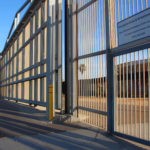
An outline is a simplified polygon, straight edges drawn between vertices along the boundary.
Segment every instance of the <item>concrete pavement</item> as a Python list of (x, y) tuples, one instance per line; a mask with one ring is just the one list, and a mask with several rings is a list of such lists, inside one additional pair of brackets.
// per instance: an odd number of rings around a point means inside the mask
[(0, 100), (0, 150), (51, 150), (49, 149), (56, 150), (79, 150), (77, 149), (86, 150), (98, 150), (102, 149), (107, 150), (121, 150), (119, 149), (125, 150), (140, 149), (138, 150), (146, 149), (150, 149), (149, 147), (138, 144), (132, 143), (119, 138), (107, 135), (107, 133), (99, 129), (82, 124), (81, 123), (71, 124), (63, 123), (65, 124), (53, 124), (46, 122), (46, 115), (44, 109), (43, 111), (35, 109), (32, 107), (26, 106), (22, 104), (17, 104), (13, 102)]

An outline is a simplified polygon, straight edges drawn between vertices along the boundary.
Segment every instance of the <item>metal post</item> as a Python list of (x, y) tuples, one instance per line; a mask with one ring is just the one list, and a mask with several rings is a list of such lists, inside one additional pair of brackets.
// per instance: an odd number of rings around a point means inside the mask
[[(25, 65), (25, 48), (23, 48), (22, 53), (22, 71), (24, 69)], [(21, 87), (21, 98), (24, 99), (24, 82), (22, 82), (21, 85), (22, 89)], [(23, 29), (22, 38), (22, 46), (25, 42), (25, 29)], [(24, 73), (22, 73), (22, 79), (24, 79)]]
[(55, 44), (55, 82), (56, 80), (55, 85), (55, 91), (57, 94), (55, 96), (55, 108), (58, 109), (61, 107), (61, 104), (59, 104), (58, 93), (59, 89), (58, 91), (58, 43), (59, 45), (58, 40), (58, 33), (59, 35), (58, 30), (58, 10), (59, 12), (58, 8), (59, 10), (58, 5), (58, 1), (55, 1), (55, 8), (54, 6), (55, 16), (54, 20), (55, 26), (55, 34), (54, 32), (55, 36), (55, 40), (54, 38)]
[(77, 14), (71, 15), (76, 11), (77, 7), (77, 4), (71, 0), (67, 0), (69, 1), (65, 1), (65, 90), (65, 99), (66, 97), (65, 104), (65, 113), (70, 114), (74, 114), (72, 115), (77, 116), (77, 106), (78, 100), (77, 102), (78, 96), (77, 91), (78, 87), (78, 83), (77, 85), (78, 79), (78, 74), (77, 76), (78, 70), (78, 62), (74, 59), (76, 58), (78, 54), (77, 43)]
[[(33, 40), (31, 40), (30, 45), (30, 66), (33, 65)], [(32, 88), (33, 84), (32, 86), (32, 81), (33, 80), (29, 81), (29, 101), (30, 99), (29, 104), (31, 104), (31, 102), (30, 102), (32, 99), (32, 93), (33, 95), (32, 91), (33, 93)], [(30, 23), (30, 38), (32, 36), (33, 32), (33, 18), (31, 18)], [(30, 73), (30, 77), (31, 77), (33, 72), (31, 69)]]
[(58, 74), (58, 86), (57, 84), (58, 88), (58, 108), (61, 109), (61, 114), (62, 112), (62, 102), (63, 104), (62, 99), (62, 20), (61, 22), (62, 18), (62, 0), (57, 1), (60, 2), (56, 5), (58, 5), (58, 8), (57, 15), (58, 13), (57, 18), (58, 27), (57, 25), (58, 31), (56, 32), (58, 32), (57, 36), (58, 36), (57, 40), (58, 39), (57, 43), (58, 41), (57, 45), (58, 43), (58, 61), (57, 66), (58, 64), (57, 68)]
[(71, 6), (71, 1), (67, 0), (65, 2), (65, 113), (67, 114), (71, 113), (71, 109), (70, 94), (71, 93), (70, 88), (71, 90), (70, 81), (71, 65), (69, 62), (70, 62), (71, 58), (71, 48), (70, 50), (71, 45), (69, 37), (70, 25), (71, 20), (70, 22), (71, 17), (70, 19), (69, 17), (69, 13)]
[(46, 72), (47, 70), (46, 79), (46, 100), (47, 104), (46, 107), (48, 119), (50, 118), (49, 113), (50, 115), (49, 111), (50, 113), (49, 104), (49, 86), (50, 82), (52, 85), (52, 77), (50, 81), (50, 0), (47, 0), (47, 47), (46, 51), (47, 55), (47, 59)]
[[(54, 115), (55, 109), (53, 109), (53, 106), (50, 106), (53, 104), (52, 100), (50, 103), (49, 98), (55, 99), (55, 94), (54, 87), (55, 89), (54, 82), (54, 62), (55, 58), (52, 56), (54, 56), (53, 47), (53, 37), (52, 39), (53, 35), (51, 34), (52, 28), (53, 26), (51, 25), (52, 21), (52, 15), (54, 15), (53, 12), (52, 7), (53, 9), (52, 3), (53, 3), (55, 2), (51, 0), (47, 0), (47, 51), (46, 49), (47, 53), (47, 68), (46, 81), (47, 79), (46, 84), (46, 92), (47, 108), (47, 115), (49, 120), (53, 120), (52, 119), (55, 114)], [(50, 93), (51, 94), (49, 97), (49, 88), (51, 88)], [(52, 89), (53, 87), (53, 91)]]
[(113, 57), (111, 55), (111, 47), (112, 49), (115, 45), (115, 37), (112, 37), (116, 34), (113, 34), (115, 27), (113, 23), (114, 13), (114, 9), (115, 5), (114, 4), (114, 0), (106, 0), (105, 3), (105, 16), (106, 34), (106, 41), (107, 59), (107, 127), (108, 133), (112, 134), (114, 130), (114, 72)]
[[(78, 111), (77, 113), (78, 107), (78, 60), (75, 60), (76, 57), (77, 59), (78, 53), (78, 14), (74, 14), (72, 17), (71, 15), (72, 19), (72, 30), (71, 34), (72, 38), (71, 37), (72, 41), (72, 54), (71, 59), (72, 57), (71, 65), (72, 63), (71, 70), (71, 78), (72, 76), (71, 83), (72, 87), (71, 90), (72, 88), (71, 95), (72, 95), (71, 98), (72, 108), (71, 106), (71, 111), (74, 117), (77, 117), (78, 115)], [(72, 12), (75, 12), (77, 9), (77, 2), (73, 1), (72, 6)]]

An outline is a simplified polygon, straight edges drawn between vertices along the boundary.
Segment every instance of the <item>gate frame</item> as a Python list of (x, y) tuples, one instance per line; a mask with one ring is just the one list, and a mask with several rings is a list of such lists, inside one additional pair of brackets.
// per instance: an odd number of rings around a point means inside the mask
[[(124, 54), (130, 53), (141, 50), (141, 49), (150, 48), (150, 44), (147, 44), (136, 46), (134, 42), (132, 43), (126, 44), (122, 46), (116, 47), (116, 29), (116, 25), (114, 21), (115, 17), (115, 0), (105, 0), (105, 15), (106, 35), (106, 50), (94, 53), (95, 54), (89, 54), (89, 57), (95, 56), (97, 55), (106, 54), (107, 62), (107, 130), (108, 134), (112, 135), (116, 135), (133, 141), (141, 143), (141, 144), (150, 145), (150, 141), (149, 141), (135, 137), (121, 133), (115, 131), (114, 126), (115, 128), (115, 91), (114, 64), (114, 57), (117, 56)], [(78, 90), (74, 90), (76, 86), (75, 84), (74, 86), (73, 75), (73, 69), (74, 69), (72, 64), (73, 62), (83, 58), (87, 56), (77, 56), (74, 60), (73, 57), (73, 46), (70, 44), (68, 44), (71, 39), (71, 35), (68, 33), (72, 33), (72, 23), (73, 19), (68, 20), (72, 13), (71, 11), (72, 5), (69, 0), (66, 0), (65, 7), (65, 53), (66, 57), (65, 66), (65, 72), (66, 82), (65, 86), (66, 90), (66, 114), (70, 114), (76, 117), (78, 117), (78, 110), (76, 115), (76, 113), (74, 113), (74, 108), (78, 108), (78, 98), (74, 97), (78, 92)], [(97, 1), (95, 0), (94, 0), (85, 5), (87, 6), (85, 7), (91, 6), (89, 5)], [(82, 11), (82, 7), (80, 11), (79, 9), (79, 12)], [(78, 11), (74, 12), (78, 13)]]
[[(150, 43), (148, 43), (141, 45), (136, 45), (138, 46), (132, 45), (134, 46), (130, 47), (132, 44), (131, 42), (129, 47), (129, 44), (124, 44), (126, 45), (115, 48), (111, 49), (111, 62), (112, 60), (114, 65), (114, 57), (121, 56), (119, 55), (129, 54), (131, 53), (140, 51), (145, 49), (149, 49), (150, 47)], [(150, 141), (146, 140), (136, 137), (132, 136), (122, 133), (115, 131), (113, 127), (112, 134), (114, 135), (122, 137), (127, 139), (130, 140), (143, 144), (150, 146)], [(115, 82), (114, 75), (114, 69), (113, 71), (113, 89), (114, 89)], [(114, 106), (115, 101), (115, 97), (113, 97), (113, 110), (115, 110), (115, 105)], [(113, 113), (113, 119), (115, 116), (115, 111)], [(113, 121), (113, 126), (115, 125), (115, 121)], [(113, 90), (114, 95), (115, 95), (115, 90)]]

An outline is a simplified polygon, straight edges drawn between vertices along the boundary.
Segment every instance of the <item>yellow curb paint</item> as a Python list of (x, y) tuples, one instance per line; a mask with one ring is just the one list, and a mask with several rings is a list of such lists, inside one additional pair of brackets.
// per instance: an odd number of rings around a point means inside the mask
[(49, 85), (49, 120), (53, 120), (53, 86), (51, 85)]

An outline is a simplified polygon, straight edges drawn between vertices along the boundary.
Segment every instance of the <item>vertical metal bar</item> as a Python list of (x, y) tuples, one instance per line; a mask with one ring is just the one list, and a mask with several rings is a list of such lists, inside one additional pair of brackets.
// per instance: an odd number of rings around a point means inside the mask
[[(104, 96), (104, 64), (103, 55), (101, 55), (102, 59), (102, 81), (101, 79), (102, 82), (101, 86), (102, 84), (102, 111), (104, 111), (104, 100), (103, 102)], [(104, 116), (102, 114), (102, 128), (104, 128)]]
[[(8, 78), (9, 78), (8, 82), (10, 83), (10, 63), (9, 61), (8, 67), (9, 68), (8, 71)], [(8, 97), (11, 97), (10, 92), (10, 86), (12, 85), (9, 85), (8, 92)], [(10, 60), (10, 49), (12, 48), (9, 48), (8, 52), (9, 56), (9, 60)]]
[(50, 28), (51, 22), (51, 17), (50, 10), (51, 12), (50, 8), (51, 10), (50, 5), (50, 0), (47, 0), (47, 40), (46, 51), (47, 55), (45, 56), (47, 56), (46, 69), (47, 73), (46, 74), (46, 101), (47, 105), (46, 107), (48, 119), (50, 119), (50, 110), (51, 112), (50, 108), (49, 95), (49, 85), (53, 85), (53, 78), (52, 71), (53, 69), (52, 58), (50, 62), (50, 57), (52, 57), (53, 52), (51, 48), (50, 47), (52, 43), (51, 42), (51, 26)]
[(54, 17), (54, 19), (55, 27), (54, 25), (55, 31), (55, 36), (54, 40), (55, 44), (55, 57), (54, 55), (55, 59), (55, 93), (57, 93), (55, 96), (55, 107), (56, 109), (60, 109), (59, 101), (58, 96), (59, 92), (58, 94), (58, 43), (59, 45), (58, 40), (58, 1), (55, 1), (54, 14), (53, 13)]
[[(95, 38), (94, 36), (95, 40), (95, 47), (94, 48), (96, 52), (98, 48), (97, 45), (97, 25), (98, 27), (97, 22), (97, 2), (93, 3), (95, 4), (95, 8), (94, 12), (95, 16), (94, 14), (95, 22), (94, 20), (95, 24)], [(96, 96), (97, 90), (96, 86), (97, 82), (97, 68), (96, 70), (97, 66), (96, 67), (97, 63), (97, 55), (95, 58), (95, 65), (94, 66), (95, 70), (95, 74), (94, 72), (95, 76), (95, 83), (94, 90), (95, 88), (94, 92), (95, 90), (94, 94), (95, 93), (94, 95), (96, 100), (96, 104), (97, 104), (97, 100)], [(97, 127), (97, 119), (95, 119), (95, 124)], [(97, 115), (96, 113), (95, 118), (97, 118), (98, 113)], [(95, 104), (94, 102), (93, 106)], [(93, 108), (96, 109), (96, 107)]]
[[(6, 51), (6, 65), (5, 63), (6, 67), (6, 80), (8, 76), (8, 66), (7, 68), (8, 56)], [(7, 98), (7, 92), (8, 94), (7, 90), (8, 92), (8, 87), (6, 85), (6, 95), (5, 95)], [(8, 81), (5, 82), (8, 83)]]
[[(88, 91), (87, 94), (88, 98), (88, 102), (87, 100), (88, 106), (86, 107), (90, 108), (90, 75), (89, 70), (90, 72), (90, 66), (89, 68), (90, 64), (90, 58), (87, 58), (87, 62), (88, 70), (87, 75), (88, 85), (87, 83), (88, 87)], [(88, 15), (87, 13), (88, 21), (88, 28), (87, 26), (88, 31), (87, 29), (88, 35), (88, 42), (87, 40), (88, 44), (87, 42), (88, 46), (88, 54), (90, 50), (90, 40), (91, 42), (90, 37), (90, 30), (91, 32), (90, 28), (91, 30), (90, 26), (91, 27), (90, 23), (91, 23), (90, 19), (91, 21), (90, 14), (91, 7), (89, 7), (88, 10)], [(89, 122), (89, 119), (90, 113), (88, 110), (88, 114), (86, 115), (88, 115), (88, 119), (87, 122)]]
[(123, 58), (122, 63), (123, 61), (122, 65), (123, 69), (122, 75), (123, 73), (123, 133), (125, 133), (125, 78), (124, 74), (125, 76), (124, 67), (124, 55), (122, 55), (122, 60)]
[(135, 12), (134, 7), (134, 0), (132, 0), (132, 4), (133, 8), (132, 7), (133, 14), (134, 16), (134, 10)]
[[(82, 76), (82, 80), (83, 84), (82, 82), (83, 86), (83, 90), (82, 88), (83, 92), (83, 107), (87, 107), (86, 106), (85, 102), (86, 104), (85, 100), (86, 102), (85, 93), (85, 85), (86, 87), (85, 82), (85, 73), (83, 72)], [(85, 32), (84, 34), (85, 28), (85, 11), (82, 12), (82, 18), (83, 16), (82, 21), (82, 34), (80, 35), (82, 35), (81, 39), (84, 40), (85, 40)], [(85, 44), (84, 46), (85, 42), (82, 42), (82, 46), (81, 51), (83, 56), (85, 53), (85, 46), (84, 48)], [(83, 111), (83, 114), (86, 116), (87, 111)], [(82, 61), (85, 66), (85, 59), (82, 60), (84, 61)], [(81, 2), (83, 2), (82, 5), (83, 6), (84, 5), (84, 1)]]
[(124, 7), (125, 11), (125, 19), (127, 16), (126, 12), (127, 14), (126, 10), (127, 6), (126, 5), (126, 0), (124, 0), (125, 5), (124, 3), (125, 9)]
[[(17, 58), (16, 63), (16, 74), (18, 73), (18, 69), (19, 59), (18, 53), (16, 57), (17, 57), (16, 60)], [(19, 99), (18, 98), (18, 82), (16, 85), (16, 99)], [(17, 39), (16, 52), (18, 51), (19, 39), (20, 38)], [(18, 80), (18, 75), (16, 75), (16, 80), (17, 82)], [(15, 101), (17, 102), (19, 100)]]
[[(113, 133), (114, 131), (114, 91), (111, 89), (114, 89), (114, 63), (113, 58), (110, 53), (111, 46), (112, 47), (114, 47), (114, 45), (111, 45), (116, 42), (115, 41), (115, 36), (114, 38), (112, 34), (110, 38), (110, 33), (114, 28), (113, 24), (111, 24), (112, 19), (113, 21), (114, 15), (114, 7), (115, 2), (112, 0), (110, 1), (105, 1), (105, 19), (106, 35), (106, 45), (107, 61), (107, 93), (107, 125), (107, 129), (109, 133)], [(108, 15), (111, 14), (110, 16)], [(113, 43), (111, 44), (109, 43)], [(114, 42), (113, 41), (114, 39)]]
[[(89, 58), (89, 108), (91, 108), (91, 99), (92, 89), (91, 88), (92, 84), (91, 71), (90, 72), (91, 68), (91, 60), (93, 59)], [(90, 15), (89, 13), (90, 19), (90, 32), (89, 30), (90, 34), (90, 42), (89, 40), (90, 44), (89, 49), (89, 53), (91, 53), (92, 49), (92, 43), (91, 45), (92, 39), (92, 34), (91, 36), (92, 32), (92, 23), (91, 25), (92, 19), (92, 5), (90, 8)], [(90, 120), (91, 116), (91, 112), (89, 112), (89, 124), (90, 122), (91, 118)]]
[(136, 0), (137, 10), (137, 14), (139, 10), (138, 6), (139, 8), (138, 1), (139, 0)]
[[(34, 47), (34, 63), (37, 63), (38, 59), (38, 34), (35, 38)], [(38, 79), (35, 79), (34, 82), (34, 101), (37, 101), (38, 95), (37, 97), (38, 89)], [(38, 25), (38, 12), (36, 9), (35, 16), (35, 33), (37, 31)], [(34, 75), (37, 75), (38, 74), (38, 70), (37, 66), (34, 70)]]
[[(76, 118), (77, 116), (77, 110), (78, 104), (78, 100), (77, 93), (78, 95), (77, 87), (78, 83), (77, 85), (78, 77), (77, 73), (78, 69), (78, 64), (77, 60), (76, 62), (71, 61), (73, 62), (72, 65), (72, 89), (71, 94), (72, 92), (71, 101), (72, 104), (71, 109), (72, 109), (71, 112)], [(78, 36), (77, 31), (78, 33), (77, 28), (78, 30), (77, 25), (77, 16), (74, 16), (72, 24), (73, 24), (72, 27), (73, 25), (72, 30), (72, 32), (74, 36), (73, 38), (72, 36), (72, 57), (71, 57), (73, 61), (76, 57), (78, 57), (78, 50), (77, 46), (78, 42), (76, 42), (77, 38), (77, 34)], [(75, 11), (77, 7), (77, 5), (74, 1), (73, 3), (73, 11)]]
[(135, 133), (134, 131), (135, 135), (134, 133), (135, 137), (137, 134), (136, 130), (137, 132), (137, 120), (136, 116), (137, 118), (136, 113), (137, 113), (136, 110), (136, 90), (137, 86), (136, 81), (136, 54), (134, 52), (134, 84), (135, 94), (134, 92), (135, 96), (134, 95), (135, 105), (134, 103), (135, 107), (134, 110), (135, 108), (135, 118), (134, 116), (135, 120)]
[(131, 112), (131, 126), (130, 124), (131, 135), (133, 132), (133, 127), (132, 122), (133, 124), (132, 117), (133, 119), (132, 115), (133, 116), (132, 104), (133, 106), (132, 102), (133, 100), (132, 99), (133, 95), (132, 97), (133, 93), (132, 86), (132, 76), (133, 78), (132, 71), (132, 53), (130, 53), (130, 73), (131, 87), (131, 91), (130, 89), (131, 95), (131, 97), (130, 101), (131, 99), (130, 106), (131, 104), (130, 110), (131, 108), (130, 114)]
[[(87, 30), (87, 26), (86, 25), (88, 25), (87, 21), (88, 17), (87, 12), (87, 8), (85, 11), (84, 9), (85, 16), (85, 30), (84, 39), (85, 37), (84, 47), (85, 53), (83, 54), (87, 54), (88, 53), (87, 50), (87, 35), (88, 31)], [(85, 104), (86, 102), (85, 107), (88, 108), (87, 95), (87, 91), (88, 83), (87, 85), (88, 80), (87, 82), (88, 79), (87, 74), (87, 70), (85, 70), (85, 80), (84, 78), (85, 82)], [(85, 65), (87, 68), (87, 59), (85, 59)], [(88, 116), (88, 110), (86, 113), (86, 116)], [(88, 122), (88, 119), (86, 119), (86, 122)]]
[[(59, 41), (58, 48), (58, 66), (61, 66), (61, 67), (58, 68), (58, 93), (59, 91), (58, 96), (58, 98), (61, 111), (62, 114), (63, 112), (63, 105), (62, 92), (62, 55), (63, 57), (62, 52), (62, 30), (63, 32), (62, 27), (63, 24), (62, 21), (59, 23), (59, 20), (64, 20), (62, 18), (62, 9), (63, 11), (62, 5), (64, 4), (60, 3), (58, 5), (58, 43)], [(60, 0), (59, 2), (61, 2)], [(77, 90), (77, 87), (76, 88)], [(77, 95), (76, 96), (77, 98)]]
[(148, 1), (146, 0), (146, 9), (148, 6)]
[(113, 91), (116, 91), (114, 93), (115, 99), (114, 103), (116, 110), (115, 111), (116, 121), (114, 123), (115, 131), (118, 131), (118, 115), (119, 117), (118, 108), (118, 81), (117, 77), (118, 79), (117, 68), (118, 70), (117, 66), (118, 68), (117, 63), (117, 57), (115, 57), (114, 60), (114, 70), (115, 68), (114, 73), (114, 84), (116, 85), (113, 85), (117, 88)]
[[(83, 77), (82, 70), (80, 75), (81, 81), (81, 99), (82, 101), (81, 106), (84, 107), (84, 103), (83, 92), (84, 83), (83, 82)], [(83, 33), (83, 26), (81, 26), (82, 23), (83, 25), (83, 11), (80, 16), (80, 20), (81, 18), (80, 23), (81, 21), (80, 27), (80, 40), (82, 40), (83, 35), (82, 31)], [(80, 41), (80, 55), (83, 55), (83, 42)], [(84, 110), (81, 110), (81, 114), (84, 115)], [(80, 2), (80, 8), (83, 3), (83, 1)], [(81, 60), (80, 63), (81, 65), (83, 62), (83, 60)]]
[[(103, 107), (102, 103), (103, 105), (102, 101), (103, 103), (102, 95), (102, 55), (100, 55), (100, 107), (101, 105), (100, 110), (102, 111)], [(100, 119), (101, 123), (101, 127), (103, 127), (103, 116), (101, 114), (101, 121)]]
[[(89, 79), (88, 74), (89, 76), (87, 69), (86, 70), (86, 92), (87, 90), (86, 95), (86, 108), (89, 108), (89, 92), (88, 94), (89, 88)], [(89, 26), (89, 22), (87, 21), (89, 21), (88, 17), (89, 19), (88, 14), (88, 9), (84, 10), (86, 11), (85, 14), (86, 15), (85, 19), (86, 17), (85, 21), (86, 19), (85, 26), (86, 24), (88, 25), (84, 27), (86, 27), (86, 31), (85, 29), (86, 34), (89, 33), (88, 26)], [(85, 50), (86, 55), (88, 52), (89, 54), (89, 35), (87, 35), (88, 37), (86, 37), (86, 41), (85, 44), (87, 44), (87, 48), (85, 48), (86, 52)], [(89, 122), (89, 111), (87, 111), (86, 114), (87, 118), (86, 122)], [(88, 64), (89, 60), (90, 59), (86, 59), (86, 64), (85, 62), (86, 66), (89, 66), (89, 62)]]
[[(102, 91), (101, 95), (102, 93), (101, 100), (101, 104), (102, 106), (101, 111), (104, 111), (104, 100), (103, 102), (104, 98), (104, 81), (103, 68), (104, 70), (103, 66), (104, 68), (103, 63), (104, 63), (103, 60), (103, 55), (101, 55), (102, 57), (102, 69), (101, 67), (102, 74), (102, 78), (101, 76), (102, 80), (101, 79), (102, 83), (101, 86), (102, 84)], [(102, 40), (101, 38), (102, 45), (102, 49), (104, 49), (104, 41), (103, 36), (104, 38), (104, 31), (103, 33), (104, 27), (103, 22), (104, 16), (103, 9), (103, 5), (102, 0), (101, 1), (101, 18), (102, 30), (101, 28), (102, 36)], [(104, 128), (104, 118), (103, 114), (101, 119), (102, 123), (102, 128)]]
[[(30, 67), (33, 63), (33, 40), (31, 40), (30, 43)], [(29, 81), (29, 100), (32, 100), (32, 91), (33, 93), (32, 88), (32, 81)], [(32, 36), (33, 32), (33, 17), (31, 17), (30, 24), (30, 38)], [(32, 72), (34, 71), (30, 70), (30, 78), (32, 76)], [(30, 104), (30, 101), (29, 102)]]
[[(6, 75), (5, 77), (5, 67), (2, 69), (4, 70), (4, 74), (2, 75), (4, 75), (3, 79), (5, 79)], [(3, 89), (3, 96), (5, 96), (5, 86)], [(5, 62), (6, 58), (4, 54), (4, 64), (2, 65), (5, 65)]]
[[(12, 75), (14, 75), (14, 59), (13, 57), (12, 64)], [(14, 98), (14, 83), (12, 86), (12, 98)], [(14, 43), (12, 46), (12, 56), (14, 56)], [(14, 76), (12, 79), (12, 83), (14, 80)]]
[(143, 0), (141, 0), (141, 10), (143, 10)]
[(119, 9), (120, 11), (119, 6), (119, 0), (118, 1), (118, 21), (120, 21), (120, 16)]
[[(81, 38), (80, 34), (81, 36), (80, 28), (81, 30), (80, 21), (81, 15), (77, 13), (78, 23), (78, 32), (77, 30), (78, 34), (78, 40), (77, 38), (78, 42), (78, 46), (77, 44), (78, 48), (78, 53), (80, 56), (80, 41), (81, 43), (80, 36)], [(78, 71), (79, 80), (78, 78), (79, 86), (78, 84), (79, 88), (79, 94), (78, 92), (79, 96), (78, 101), (79, 101), (79, 105), (80, 107), (82, 102), (81, 95), (81, 74), (79, 70)], [(78, 59), (78, 67), (80, 67), (80, 62)], [(81, 109), (79, 109), (79, 117), (81, 114)], [(77, 0), (78, 6), (80, 5), (78, 1)], [(78, 7), (77, 8), (78, 10)]]
[(126, 112), (127, 126), (127, 132), (129, 135), (129, 122), (128, 121), (129, 117), (129, 113), (128, 104), (129, 106), (128, 101), (128, 73), (129, 75), (128, 68), (128, 53), (126, 56), (126, 90), (127, 94), (126, 101)]
[[(53, 90), (54, 88), (53, 94), (54, 92), (53, 97), (53, 101), (54, 105), (53, 108), (56, 109), (57, 96), (56, 92), (57, 88), (56, 90), (57, 86), (57, 80), (56, 71), (57, 73), (56, 66), (56, 60), (57, 60), (56, 53), (57, 49), (56, 48), (56, 16), (57, 18), (55, 9), (56, 7), (56, 2), (58, 1), (54, 1), (54, 3), (50, 4), (51, 10), (51, 24), (53, 24), (53, 26), (51, 26), (51, 33), (52, 31), (51, 36), (51, 40), (52, 44), (51, 42), (51, 47), (53, 51), (52, 55), (50, 55), (51, 57), (50, 61), (52, 61), (53, 69), (53, 70), (49, 72), (54, 72), (52, 73), (53, 79)], [(56, 56), (56, 59), (55, 58)]]
[(68, 91), (67, 86), (68, 88), (68, 83), (69, 81), (68, 80), (69, 76), (68, 78), (68, 73), (67, 73), (69, 68), (68, 67), (68, 54), (69, 56), (68, 51), (67, 46), (68, 48), (67, 44), (68, 46), (68, 31), (67, 33), (68, 27), (68, 18), (69, 20), (68, 15), (68, 10), (69, 12), (68, 7), (68, 1), (65, 1), (65, 113), (68, 113), (68, 103), (69, 99), (68, 98), (68, 93), (69, 95)]
[[(98, 58), (98, 68), (97, 69), (99, 74), (98, 75), (99, 78), (98, 83), (98, 110), (102, 111), (101, 110), (101, 97), (100, 93), (101, 87), (101, 54)], [(101, 2), (100, 4), (101, 1), (97, 1), (100, 3), (98, 3), (99, 5), (98, 9), (99, 8), (98, 12), (99, 24), (99, 33), (98, 31), (99, 39), (98, 38), (99, 45), (99, 50), (101, 47), (101, 9), (100, 11), (101, 7), (100, 9)], [(99, 114), (98, 117), (98, 126), (101, 127), (101, 119), (102, 121), (101, 116), (103, 116)]]
[[(104, 43), (103, 36), (104, 38), (103, 27), (104, 29), (103, 24), (103, 18), (104, 20), (103, 16), (103, 14), (104, 16), (103, 11), (102, 7), (103, 8), (102, 0), (101, 1), (101, 17), (102, 21), (101, 19), (102, 27), (102, 31), (101, 29), (102, 35), (102, 51), (104, 48)], [(106, 24), (105, 23), (105, 25), (106, 25)]]
[(122, 0), (121, 1), (121, 20), (123, 20), (123, 5)]
[[(95, 85), (96, 93), (95, 92), (96, 100), (96, 106), (97, 104), (96, 108), (97, 110), (99, 110), (98, 107), (99, 107), (98, 104), (98, 84), (99, 80), (98, 69), (98, 60), (99, 56), (97, 56), (96, 59), (96, 68), (95, 66), (96, 72), (96, 87)], [(96, 37), (97, 41), (96, 39), (97, 49), (99, 49), (99, 45), (98, 42), (99, 44), (98, 36), (99, 38), (98, 33), (99, 29), (98, 31), (99, 27), (98, 20), (99, 15), (97, 14), (99, 14), (98, 11), (98, 2), (96, 2), (96, 27), (97, 25)], [(99, 126), (99, 121), (98, 117), (99, 119), (99, 114), (97, 114), (97, 119), (96, 117), (97, 122), (97, 126)]]
[[(130, 53), (130, 71), (129, 69), (130, 75), (130, 88), (131, 88), (129, 92), (131, 92), (130, 97), (130, 121), (131, 119), (130, 124), (130, 133), (132, 136), (132, 127), (133, 129), (132, 122), (132, 114), (133, 116), (132, 110), (133, 112), (132, 107), (132, 91), (133, 93), (132, 88), (132, 53)], [(131, 6), (130, 1), (131, 0), (128, 0), (128, 6), (129, 12), (129, 16), (131, 15), (130, 8), (130, 4)], [(128, 62), (128, 64), (129, 64), (129, 63)]]
[(144, 120), (143, 125), (144, 123), (144, 129), (143, 133), (144, 135), (144, 139), (146, 139), (146, 116), (145, 105), (146, 107), (145, 102), (145, 60), (144, 49), (143, 52), (143, 90), (142, 90), (143, 92), (143, 96), (142, 96), (144, 99), (144, 106), (141, 106), (145, 108), (143, 108), (144, 114), (143, 113)]
[(72, 58), (71, 51), (72, 53), (72, 45), (73, 47), (72, 41), (73, 43), (72, 39), (72, 35), (69, 33), (72, 33), (72, 17), (69, 17), (69, 14), (72, 14), (72, 1), (68, 1), (70, 0), (66, 1), (66, 5), (65, 12), (66, 10), (65, 17), (65, 37), (66, 35), (65, 40), (65, 51), (66, 49), (65, 58), (66, 58), (65, 63), (65, 68), (66, 76), (65, 74), (66, 86), (66, 113), (73, 113), (71, 112), (72, 110), (71, 102), (72, 103), (71, 95), (72, 97), (71, 89), (72, 85), (71, 87), (71, 78), (72, 80), (70, 72), (72, 72), (72, 63), (71, 65), (70, 61)]
[[(25, 48), (23, 48), (22, 53), (22, 71), (24, 69), (25, 59)], [(21, 94), (21, 98), (24, 99), (24, 82), (22, 82)], [(25, 29), (23, 29), (22, 38), (22, 44), (23, 42), (22, 46), (25, 42)], [(24, 79), (24, 73), (22, 73), (22, 79)], [(28, 30), (28, 32), (29, 32), (29, 31)]]
[[(40, 60), (41, 62), (44, 58), (44, 39), (45, 41), (44, 36), (44, 29), (43, 29), (40, 34)], [(41, 78), (40, 81), (40, 101), (43, 102), (44, 100), (44, 78)], [(45, 12), (44, 14), (45, 10), (44, 4), (45, 3), (41, 2), (41, 27), (43, 25), (45, 18)], [(40, 68), (40, 72), (41, 74), (44, 73), (44, 65), (41, 65)]]
[(141, 139), (141, 77), (140, 64), (140, 52), (138, 51), (139, 67), (139, 71), (138, 69), (139, 73), (139, 136)]
[(130, 1), (131, 0), (128, 0), (128, 5), (129, 13), (129, 17), (131, 15), (130, 10), (130, 4), (131, 6)]
[(120, 78), (119, 76), (120, 82), (120, 118), (119, 131), (121, 131), (122, 119), (122, 90), (121, 86), (122, 88), (121, 79), (121, 73), (122, 75), (121, 68), (121, 56), (119, 56), (119, 74)]
[(148, 131), (149, 129), (148, 134), (148, 140), (150, 140), (150, 66), (149, 53), (149, 49), (147, 49), (148, 61)]
[[(105, 38), (104, 45), (104, 49), (106, 49), (106, 27), (105, 22), (106, 24), (105, 19), (106, 18), (105, 15), (106, 17), (105, 10), (105, 1), (103, 0), (103, 4), (104, 6), (103, 11), (104, 17), (103, 21), (104, 27), (104, 32)], [(106, 89), (106, 97), (105, 101), (106, 105), (106, 113), (108, 108), (107, 107), (107, 69), (105, 70), (106, 72), (106, 84), (105, 82)], [(105, 55), (105, 68), (107, 68), (107, 55)], [(106, 125), (105, 129), (107, 129), (107, 115), (106, 118)], [(113, 113), (114, 113), (114, 111), (112, 111)], [(112, 110), (114, 110), (113, 108)], [(114, 40), (115, 40), (115, 39), (114, 38)], [(113, 107), (113, 106), (112, 105), (112, 107)], [(113, 115), (114, 115), (114, 114), (113, 114)]]

